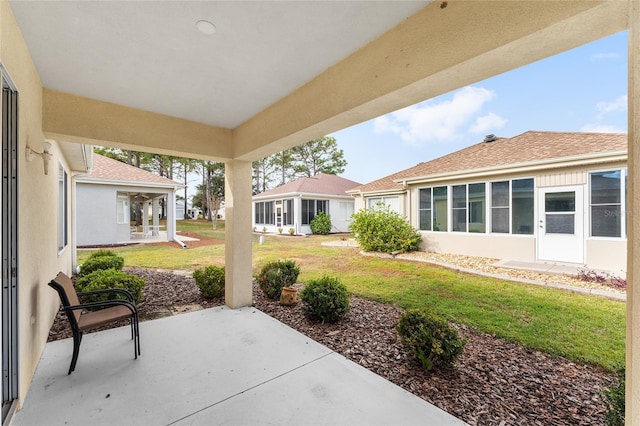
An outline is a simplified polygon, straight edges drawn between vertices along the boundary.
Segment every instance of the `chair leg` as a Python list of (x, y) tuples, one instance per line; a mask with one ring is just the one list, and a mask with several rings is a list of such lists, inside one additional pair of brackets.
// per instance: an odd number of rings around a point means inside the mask
[(71, 374), (75, 369), (79, 353), (80, 343), (81, 345), (82, 336), (83, 336), (81, 331), (75, 331), (74, 329), (73, 336), (73, 340), (74, 346), (72, 358), (68, 374)]

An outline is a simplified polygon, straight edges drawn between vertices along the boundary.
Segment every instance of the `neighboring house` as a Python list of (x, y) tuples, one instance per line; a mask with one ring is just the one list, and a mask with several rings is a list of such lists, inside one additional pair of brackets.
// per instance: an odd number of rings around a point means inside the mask
[(466, 148), (350, 190), (356, 201), (356, 209), (373, 206), (378, 202), (383, 202), (409, 219), (411, 224), (423, 233), (423, 250), (522, 261), (541, 261), (583, 264), (591, 268), (626, 271), (627, 223), (626, 219), (627, 177), (627, 134), (578, 133), (529, 131), (511, 138), (498, 138), (489, 134), (484, 141)]
[(332, 174), (320, 173), (312, 177), (304, 177), (259, 194), (253, 196), (253, 226), (258, 231), (277, 232), (280, 227), (283, 233), (289, 233), (292, 228), (296, 234), (311, 234), (310, 223), (320, 211), (330, 216), (332, 225), (332, 232), (348, 232), (351, 216), (354, 212), (354, 199), (346, 191), (361, 184)]
[[(177, 189), (182, 187), (179, 183), (141, 169), (94, 153), (93, 168), (90, 174), (76, 177), (76, 206), (77, 246), (119, 244), (148, 237), (161, 238), (171, 242), (175, 239), (175, 198)], [(132, 226), (131, 207), (136, 202), (142, 203), (142, 227)], [(159, 224), (161, 212), (161, 202), (166, 202), (166, 233)]]

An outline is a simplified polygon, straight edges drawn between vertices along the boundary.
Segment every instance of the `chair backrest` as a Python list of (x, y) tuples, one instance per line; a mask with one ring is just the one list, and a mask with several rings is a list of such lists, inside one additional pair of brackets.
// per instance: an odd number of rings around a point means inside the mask
[(67, 275), (60, 271), (56, 277), (48, 284), (58, 292), (61, 302), (70, 322), (71, 322), (72, 327), (77, 328), (79, 319), (81, 314), (80, 310), (66, 309), (71, 306), (79, 305), (80, 302), (72, 281)]

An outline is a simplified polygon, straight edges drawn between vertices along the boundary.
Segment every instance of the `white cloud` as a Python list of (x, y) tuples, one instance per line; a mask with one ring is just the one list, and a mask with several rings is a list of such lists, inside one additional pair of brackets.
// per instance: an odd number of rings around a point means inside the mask
[(483, 134), (493, 132), (498, 129), (502, 128), (508, 121), (494, 113), (490, 113), (488, 114), (477, 118), (474, 123), (470, 128), (471, 132)]
[(597, 119), (601, 119), (607, 114), (613, 112), (627, 112), (628, 99), (627, 95), (623, 95), (612, 101), (608, 102), (604, 101), (597, 103), (596, 108), (598, 112)]
[[(379, 133), (388, 132), (400, 135), (403, 141), (410, 143), (436, 140), (440, 141), (453, 140), (460, 137), (461, 129), (465, 129), (472, 120), (480, 113), (483, 106), (495, 97), (495, 92), (479, 87), (468, 86), (454, 93), (451, 99), (438, 102), (432, 102), (428, 101), (405, 108), (378, 118), (374, 122), (374, 130)], [(472, 128), (479, 128), (492, 122), (499, 123), (502, 119), (493, 113), (483, 117), (477, 118)]]
[(604, 133), (624, 133), (627, 131), (614, 126), (602, 124), (587, 124), (581, 128), (581, 132)]
[(619, 54), (614, 52), (607, 52), (605, 53), (600, 53), (592, 55), (590, 58), (591, 61), (608, 60), (615, 60), (621, 57), (620, 56)]

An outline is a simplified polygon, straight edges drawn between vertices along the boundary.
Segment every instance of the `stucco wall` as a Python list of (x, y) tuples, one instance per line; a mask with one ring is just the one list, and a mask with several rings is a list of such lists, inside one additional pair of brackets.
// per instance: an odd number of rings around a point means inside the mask
[(610, 271), (620, 277), (626, 277), (627, 267), (627, 241), (616, 239), (592, 238), (586, 240), (586, 262), (589, 268), (594, 269), (601, 269)]
[(16, 23), (11, 10), (7, 2), (0, 2), (0, 60), (17, 88), (19, 95), (18, 197), (19, 231), (19, 295), (18, 319), (20, 400), (23, 400), (47, 339), (49, 329), (59, 305), (58, 295), (46, 284), (60, 271), (71, 273), (71, 245), (58, 253), (57, 233), (58, 225), (58, 162), (66, 166), (66, 160), (60, 157), (60, 148), (53, 143), (49, 174), (45, 176), (42, 158), (34, 158), (32, 162), (27, 162), (24, 155), (27, 142), (37, 151), (41, 151), (44, 138), (42, 130), (42, 85)]
[[(78, 183), (76, 187), (76, 207), (77, 241), (78, 246), (109, 244), (114, 243), (118, 241), (118, 232), (116, 220), (117, 196), (117, 192), (114, 187), (103, 185), (93, 185)], [(128, 231), (129, 225), (126, 225)]]
[(421, 248), (426, 251), (432, 251), (440, 253), (452, 253), (471, 256), (476, 256), (532, 262), (536, 260), (536, 249), (535, 238), (532, 236), (485, 234), (444, 232), (422, 232), (423, 240)]

